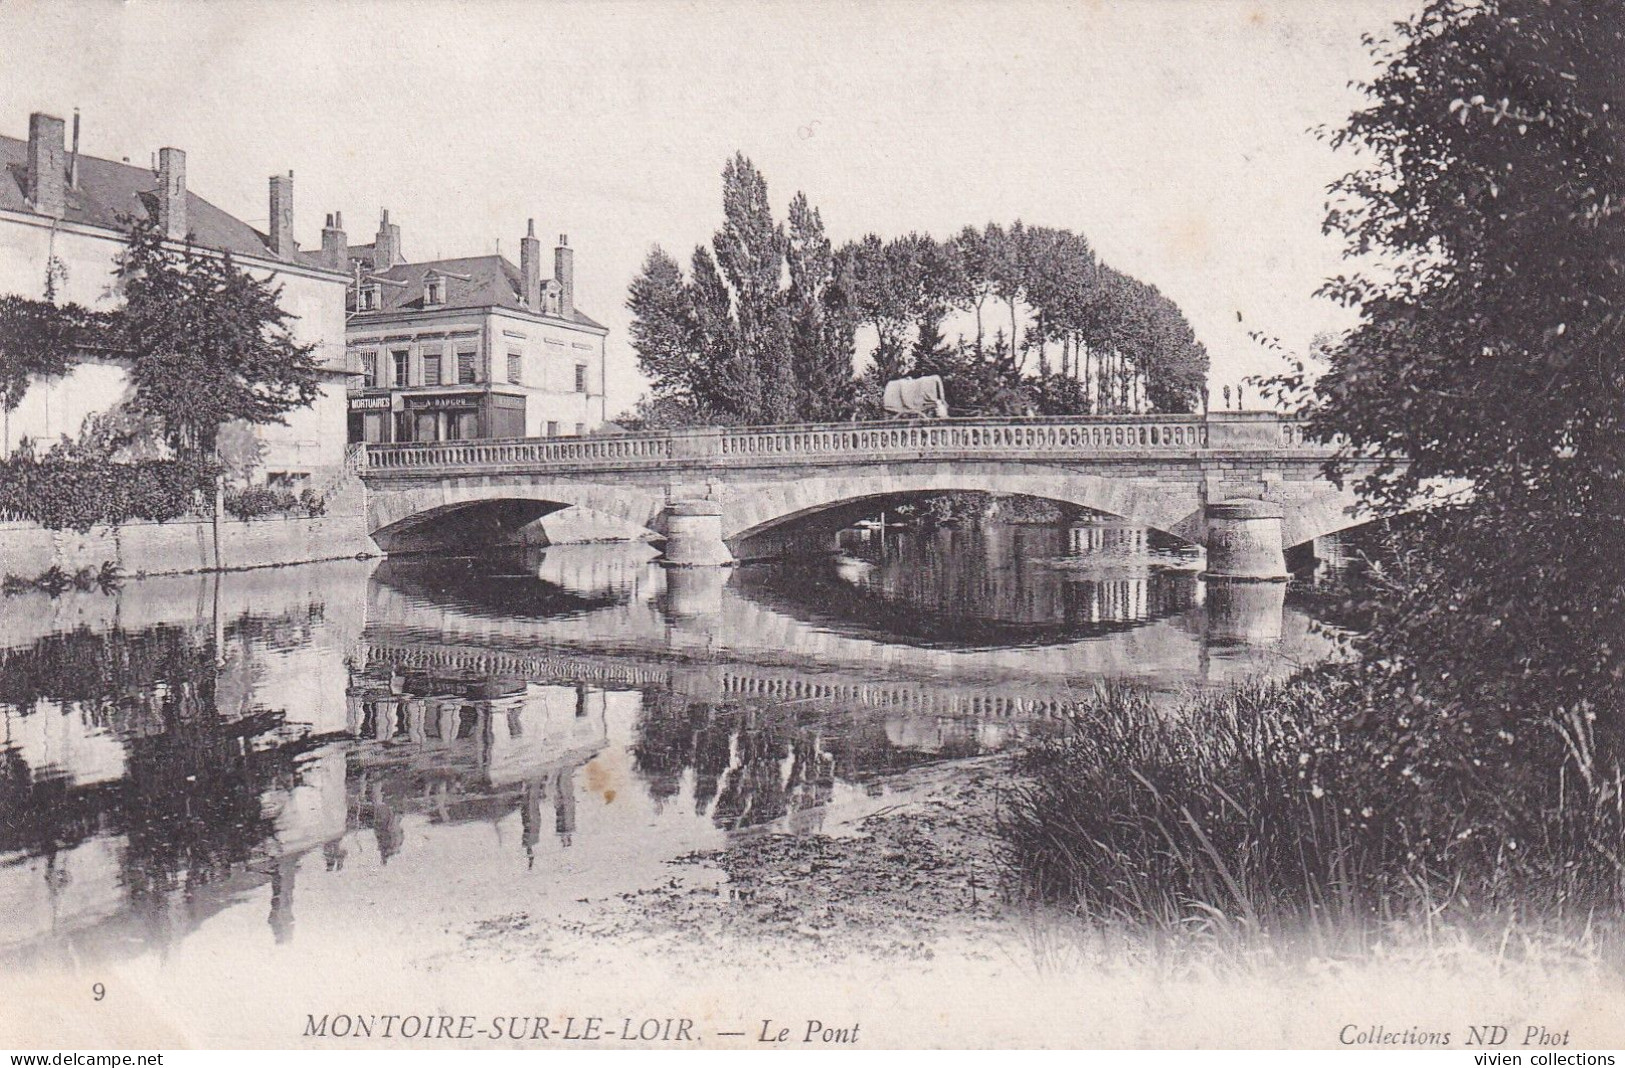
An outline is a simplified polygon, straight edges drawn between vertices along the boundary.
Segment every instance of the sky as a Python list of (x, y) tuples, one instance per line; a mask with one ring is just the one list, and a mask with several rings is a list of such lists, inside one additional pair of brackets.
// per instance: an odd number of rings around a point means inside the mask
[(163, 145), (186, 149), (190, 189), (264, 230), (268, 176), (295, 171), (295, 232), (303, 248), (317, 247), (324, 214), (341, 210), (352, 244), (370, 241), (383, 207), (400, 226), (409, 259), (517, 252), (529, 218), (548, 246), (562, 232), (576, 250), (577, 306), (610, 327), (610, 411), (628, 408), (644, 388), (627, 337), (626, 289), (653, 244), (686, 258), (721, 222), (721, 168), (739, 150), (764, 172), (777, 213), (801, 189), (820, 210), (833, 240), (918, 231), (944, 237), (966, 225), (1022, 220), (1081, 232), (1106, 262), (1157, 286), (1180, 305), (1213, 358), (1212, 390), (1282, 365), (1247, 336), (1256, 329), (1301, 352), (1315, 332), (1348, 327), (1351, 313), (1313, 295), (1321, 280), (1340, 270), (1340, 241), (1321, 233), (1327, 185), (1358, 162), (1311, 135), (1312, 128), (1338, 125), (1362, 103), (1355, 83), (1374, 72), (1360, 38), (1410, 14), (1419, 0), (978, 0), (690, 2), (686, 0), (266, 0), (233, 2), (0, 0), (0, 133), (26, 138), (29, 112), (82, 113), (84, 153), (146, 162)]

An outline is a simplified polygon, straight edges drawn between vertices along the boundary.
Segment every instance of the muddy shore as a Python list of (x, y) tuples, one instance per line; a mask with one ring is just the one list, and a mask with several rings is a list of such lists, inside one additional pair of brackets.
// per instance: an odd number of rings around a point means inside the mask
[(996, 824), (1000, 792), (1008, 787), (1014, 756), (1002, 754), (914, 769), (886, 780), (889, 803), (876, 811), (825, 824), (816, 834), (764, 829), (739, 835), (725, 847), (685, 854), (666, 863), (669, 877), (660, 884), (598, 900), (580, 899), (570, 914), (553, 917), (519, 912), (479, 922), (467, 931), (467, 949), (474, 955), (500, 945), (503, 955), (531, 953), (542, 959), (576, 958), (592, 942), (634, 943), (672, 961), (693, 960), (701, 969), (720, 952), (737, 963), (744, 957), (780, 958), (790, 953), (802, 963), (864, 959), (932, 960), (941, 944), (994, 943), (1010, 933), (1015, 916), (1001, 870)]

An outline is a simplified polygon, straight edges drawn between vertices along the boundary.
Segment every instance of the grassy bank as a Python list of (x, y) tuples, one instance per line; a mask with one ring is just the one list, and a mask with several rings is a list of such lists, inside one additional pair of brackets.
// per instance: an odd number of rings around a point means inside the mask
[(1127, 688), (1103, 689), (1081, 707), (1057, 738), (1034, 745), (1021, 760), (1022, 780), (1006, 797), (999, 824), (1009, 870), (1026, 895), (1095, 921), (1163, 931), (1274, 932), (1334, 943), (1367, 939), (1383, 927), (1461, 923), (1474, 928), (1503, 929), (1508, 925), (1589, 924), (1618, 914), (1625, 901), (1621, 847), (1625, 834), (1619, 763), (1603, 756), (1595, 721), (1583, 713), (1548, 723), (1538, 737), (1458, 745), (1436, 739), (1424, 764), (1407, 715), (1393, 713), (1390, 730), (1361, 712), (1356, 683), (1332, 668), (1277, 685), (1254, 685), (1228, 695), (1202, 696), (1169, 711)]

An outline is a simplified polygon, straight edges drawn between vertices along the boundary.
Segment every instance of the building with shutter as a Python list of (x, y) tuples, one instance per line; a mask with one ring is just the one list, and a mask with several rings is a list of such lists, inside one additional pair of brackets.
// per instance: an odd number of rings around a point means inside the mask
[(385, 210), (371, 245), (349, 245), (341, 214), (328, 217), (317, 262), (350, 273), (346, 339), (351, 378), (349, 404), (349, 441), (399, 442), (584, 435), (605, 423), (605, 328), (576, 307), (573, 252), (563, 234), (555, 250), (552, 277), (542, 277), (541, 246), (532, 221), (520, 245), (520, 264), (492, 255), (412, 262), (403, 255), (400, 229)]

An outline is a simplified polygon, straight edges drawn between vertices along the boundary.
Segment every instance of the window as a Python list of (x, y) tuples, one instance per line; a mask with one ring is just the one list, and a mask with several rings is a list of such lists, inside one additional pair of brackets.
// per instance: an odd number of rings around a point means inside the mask
[(396, 388), (409, 386), (409, 363), (410, 359), (409, 352), (405, 350), (396, 350), (391, 353), (393, 368), (393, 384)]
[(424, 353), (421, 360), (422, 370), (422, 384), (437, 386), (443, 384), (442, 373), (442, 358), (440, 352)]
[(514, 384), (522, 383), (522, 354), (510, 351), (507, 356), (507, 382)]
[(424, 300), (425, 305), (439, 305), (445, 303), (445, 280), (437, 277), (431, 277), (425, 281)]
[(474, 384), (477, 380), (476, 353), (470, 351), (457, 353), (458, 369), (458, 384)]
[(360, 357), (364, 388), (375, 388), (379, 387), (377, 353), (373, 351), (362, 352)]
[(546, 437), (557, 437), (559, 433), (559, 423), (556, 421), (548, 421), (546, 424)]
[(381, 293), (381, 287), (377, 284), (369, 284), (360, 287), (358, 294), (357, 311), (364, 311), (376, 310), (380, 307)]
[(574, 391), (578, 393), (586, 393), (588, 390), (587, 382), (588, 366), (582, 363), (577, 363), (575, 367), (575, 380)]

